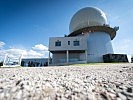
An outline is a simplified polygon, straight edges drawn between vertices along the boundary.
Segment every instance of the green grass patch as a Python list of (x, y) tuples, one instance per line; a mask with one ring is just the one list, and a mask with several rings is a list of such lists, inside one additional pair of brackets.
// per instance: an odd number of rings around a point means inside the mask
[(72, 64), (68, 66), (94, 66), (105, 65), (118, 64), (125, 64), (123, 63), (88, 63), (84, 64)]
[(72, 64), (68, 66), (86, 66), (99, 65), (103, 65), (105, 63), (88, 63), (84, 64)]

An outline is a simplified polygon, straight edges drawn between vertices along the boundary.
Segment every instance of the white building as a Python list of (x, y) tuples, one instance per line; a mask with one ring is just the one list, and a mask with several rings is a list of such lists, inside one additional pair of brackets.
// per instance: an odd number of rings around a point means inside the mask
[(70, 33), (68, 36), (64, 37), (51, 37), (49, 41), (49, 50), (52, 54), (53, 55), (52, 60), (52, 64), (59, 65), (57, 64), (72, 63), (78, 63), (97, 62), (103, 62), (103, 55), (111, 53), (112, 54), (114, 53), (113, 50), (111, 42), (114, 38), (118, 29), (117, 27), (113, 28), (112, 28), (108, 25), (107, 18), (104, 12), (97, 8), (91, 7), (87, 7), (85, 8), (84, 8), (75, 13), (70, 22), (69, 29)]

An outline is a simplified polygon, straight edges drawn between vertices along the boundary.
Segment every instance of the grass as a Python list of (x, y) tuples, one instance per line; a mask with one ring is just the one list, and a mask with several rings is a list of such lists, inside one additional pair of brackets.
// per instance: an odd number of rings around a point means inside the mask
[(80, 64), (72, 64), (68, 66), (92, 66), (103, 65), (116, 64), (123, 64), (125, 63), (120, 63), (114, 62), (116, 63), (92, 63)]

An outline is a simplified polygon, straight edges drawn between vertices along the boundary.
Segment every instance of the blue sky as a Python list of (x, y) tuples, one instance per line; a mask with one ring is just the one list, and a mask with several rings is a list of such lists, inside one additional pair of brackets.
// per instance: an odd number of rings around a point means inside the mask
[(20, 55), (23, 51), (24, 57), (47, 57), (48, 53), (47, 52), (49, 41), (49, 37), (57, 37), (64, 36), (64, 34), (69, 34), (69, 25), (71, 18), (79, 9), (90, 6), (94, 6), (99, 8), (103, 10), (106, 14), (108, 19), (108, 23), (109, 23), (111, 27), (118, 26), (120, 27), (115, 38), (112, 42), (115, 54), (116, 53), (124, 53), (129, 55), (133, 55), (133, 42), (132, 44), (133, 36), (132, 30), (133, 28), (133, 0), (0, 0), (0, 60), (3, 59), (4, 54), (15, 54), (19, 53)]

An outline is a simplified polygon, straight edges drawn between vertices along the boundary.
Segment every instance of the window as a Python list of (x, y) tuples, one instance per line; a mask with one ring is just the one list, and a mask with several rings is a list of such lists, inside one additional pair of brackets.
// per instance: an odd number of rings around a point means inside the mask
[(61, 40), (60, 42), (59, 40), (55, 42), (55, 46), (61, 46)]
[(75, 46), (79, 46), (80, 45), (78, 40), (74, 41), (73, 42), (74, 47)]
[(68, 45), (70, 45), (70, 41), (68, 41)]

